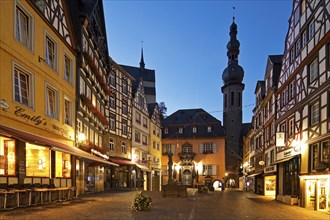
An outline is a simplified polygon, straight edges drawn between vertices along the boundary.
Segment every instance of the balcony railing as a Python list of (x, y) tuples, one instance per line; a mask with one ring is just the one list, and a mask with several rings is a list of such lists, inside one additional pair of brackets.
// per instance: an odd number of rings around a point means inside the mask
[(187, 160), (193, 160), (195, 155), (195, 153), (191, 152), (181, 152), (178, 154), (181, 160), (184, 160), (182, 159)]

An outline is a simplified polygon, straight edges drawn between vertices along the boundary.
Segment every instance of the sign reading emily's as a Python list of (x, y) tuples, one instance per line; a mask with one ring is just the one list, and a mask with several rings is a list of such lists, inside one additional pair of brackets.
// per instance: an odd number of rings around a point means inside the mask
[(26, 120), (27, 121), (33, 122), (36, 125), (41, 125), (45, 126), (47, 125), (47, 121), (39, 115), (30, 115), (26, 113), (24, 113), (25, 111), (25, 109), (19, 106), (17, 106), (15, 107), (15, 111), (14, 113), (16, 116)]

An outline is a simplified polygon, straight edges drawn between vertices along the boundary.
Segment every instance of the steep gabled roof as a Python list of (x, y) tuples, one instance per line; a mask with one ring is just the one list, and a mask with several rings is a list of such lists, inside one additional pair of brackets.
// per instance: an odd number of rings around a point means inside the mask
[(151, 117), (153, 114), (155, 110), (155, 107), (159, 104), (155, 103), (149, 103), (148, 106), (149, 117)]
[[(220, 121), (202, 109), (198, 108), (199, 109), (187, 109), (179, 110), (167, 117), (163, 121), (163, 128), (167, 129), (168, 133), (163, 132), (163, 138), (206, 138), (225, 137), (225, 131), (223, 126), (222, 126)], [(184, 129), (182, 133), (179, 133), (178, 130), (180, 128)], [(211, 127), (211, 132), (208, 131), (208, 127)], [(193, 132), (194, 126), (197, 131)]]

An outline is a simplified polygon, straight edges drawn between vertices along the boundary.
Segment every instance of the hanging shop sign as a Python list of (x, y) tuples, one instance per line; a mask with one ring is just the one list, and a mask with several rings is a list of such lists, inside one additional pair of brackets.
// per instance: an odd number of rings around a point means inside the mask
[(277, 132), (276, 135), (276, 147), (284, 147), (285, 145), (285, 133), (283, 132)]

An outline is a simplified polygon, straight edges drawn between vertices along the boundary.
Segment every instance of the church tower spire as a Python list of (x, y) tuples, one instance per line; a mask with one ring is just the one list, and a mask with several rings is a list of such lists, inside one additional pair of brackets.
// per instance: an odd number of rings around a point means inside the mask
[(141, 49), (141, 56), (140, 65), (140, 69), (145, 69), (145, 66), (143, 54), (143, 46)]
[(240, 165), (242, 161), (241, 151), (242, 147), (242, 139), (241, 135), (242, 127), (242, 101), (244, 86), (246, 86), (242, 83), (244, 75), (244, 71), (242, 67), (238, 64), (238, 57), (240, 50), (240, 43), (237, 39), (237, 25), (235, 22), (235, 17), (234, 17), (229, 31), (230, 39), (227, 45), (227, 49), (228, 65), (224, 70), (222, 75), (223, 83), (221, 90), (223, 94), (223, 121), (226, 132), (226, 136), (225, 140), (226, 144), (226, 154), (225, 158), (226, 166), (226, 171), (228, 174), (228, 179), (232, 179), (231, 183), (235, 182), (235, 186), (238, 187), (238, 183), (239, 179), (238, 174)]

